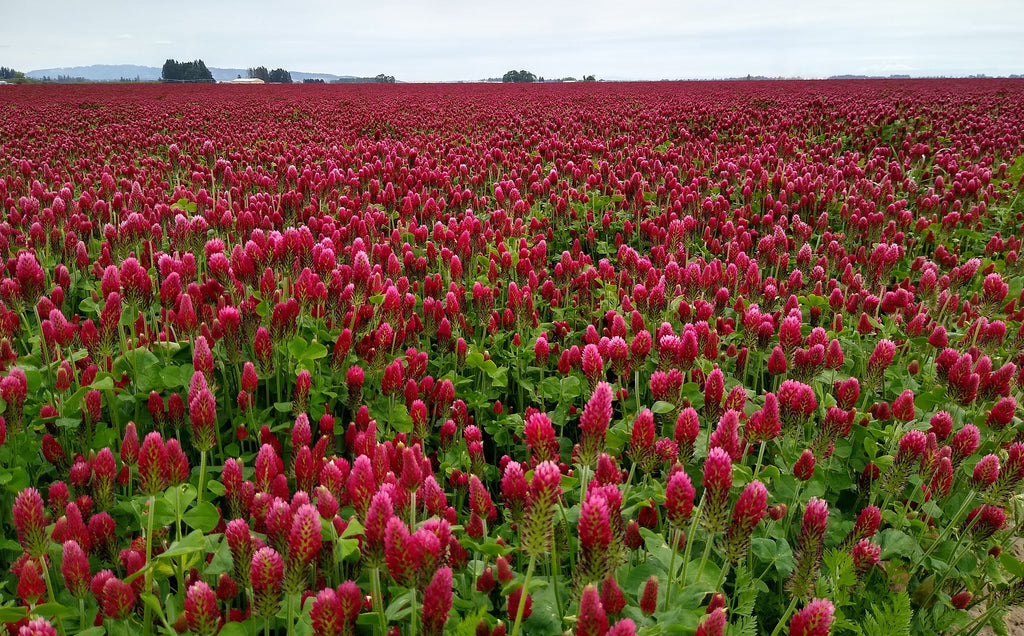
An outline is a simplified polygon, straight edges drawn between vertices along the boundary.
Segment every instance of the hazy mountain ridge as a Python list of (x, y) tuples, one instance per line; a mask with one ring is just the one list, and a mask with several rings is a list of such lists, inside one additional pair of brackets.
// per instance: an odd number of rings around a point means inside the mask
[[(30, 70), (24, 74), (28, 77), (35, 79), (66, 77), (79, 78), (94, 81), (117, 81), (122, 79), (148, 81), (158, 81), (161, 75), (161, 68), (137, 65), (98, 65), (66, 67)], [(247, 76), (248, 69), (208, 67), (215, 80), (224, 81)], [(327, 82), (339, 79), (353, 77), (322, 73), (313, 73), (290, 71), (293, 82), (301, 82), (306, 79), (322, 79)]]

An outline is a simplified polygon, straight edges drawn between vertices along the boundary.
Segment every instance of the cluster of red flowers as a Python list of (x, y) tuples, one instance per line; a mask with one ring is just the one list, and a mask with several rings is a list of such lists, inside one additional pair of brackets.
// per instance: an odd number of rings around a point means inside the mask
[[(1019, 82), (955, 82), (563, 86), (543, 93), (494, 86), (358, 88), (276, 87), (246, 103), (216, 87), (123, 87), (116, 96), (83, 86), (56, 97), (46, 86), (12, 92), (13, 115), (0, 123), (0, 485), (13, 513), (0, 521), (22, 550), (3, 583), (17, 600), (3, 608), (13, 633), (44, 634), (106, 624), (215, 634), (230, 622), (269, 632), (302, 624), (319, 634), (446, 633), (462, 623), (482, 634), (561, 633), (626, 636), (659, 623), (677, 623), (706, 636), (775, 623), (793, 635), (822, 635), (890, 602), (872, 589), (914, 596), (913, 630), (990, 620), (1018, 597), (1020, 564), (999, 553), (1022, 524), (1011, 502), (1024, 481), (1024, 446), (1018, 404), (1024, 385), (1024, 293), (1019, 262), (1024, 145)], [(983, 596), (992, 600), (977, 620), (964, 610)]]

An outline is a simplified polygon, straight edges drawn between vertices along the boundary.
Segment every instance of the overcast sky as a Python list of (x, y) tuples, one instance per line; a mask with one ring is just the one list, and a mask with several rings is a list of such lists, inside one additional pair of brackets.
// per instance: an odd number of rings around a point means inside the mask
[(549, 78), (590, 74), (606, 79), (657, 79), (708, 78), (750, 75), (820, 77), (837, 74), (1000, 75), (1024, 73), (1024, 0), (861, 0), (838, 2), (827, 0), (521, 0), (513, 3), (488, 0), (371, 0), (355, 3), (342, 0), (131, 0), (60, 0), (35, 2), (8, 0), (0, 13), (0, 65), (23, 71), (94, 64), (135, 64), (160, 67), (167, 58), (182, 60), (203, 59), (209, 67), (243, 68), (261, 65), (295, 71), (367, 76), (385, 73), (403, 81), (471, 80), (500, 76), (509, 69), (524, 69)]

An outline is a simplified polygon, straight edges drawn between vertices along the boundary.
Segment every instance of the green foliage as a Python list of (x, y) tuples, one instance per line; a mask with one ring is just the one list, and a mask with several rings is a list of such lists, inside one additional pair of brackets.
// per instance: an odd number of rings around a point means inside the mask
[(11, 80), (23, 80), (25, 77), (24, 73), (14, 70), (16, 69), (5, 67), (0, 67), (0, 80), (10, 81)]
[(891, 603), (871, 604), (871, 613), (864, 618), (861, 633), (867, 636), (909, 636), (911, 621), (913, 617), (909, 594), (905, 591), (897, 594)]
[(269, 70), (264, 66), (247, 68), (247, 74), (250, 79), (259, 79), (268, 83), (278, 83), (289, 84), (293, 82), (290, 72), (282, 68), (278, 68), (273, 70)]
[(173, 59), (168, 59), (163, 66), (161, 76), (161, 81), (168, 82), (210, 83), (214, 82), (212, 74), (201, 59), (190, 62), (179, 62)]
[(515, 71), (517, 70), (510, 70), (503, 75), (502, 80), (505, 83), (530, 83), (538, 81), (537, 76), (531, 72), (523, 70)]

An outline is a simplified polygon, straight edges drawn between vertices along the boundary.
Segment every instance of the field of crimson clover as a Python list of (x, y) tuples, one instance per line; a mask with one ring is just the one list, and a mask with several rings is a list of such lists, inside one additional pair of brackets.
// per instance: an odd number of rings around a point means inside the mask
[(1017, 539), (1024, 520), (1024, 269), (1019, 257), (1024, 206), (1024, 82), (922, 81), (383, 87), (6, 86), (0, 132), (0, 618), (9, 634), (551, 634), (850, 635), (975, 634), (1024, 602), (1024, 571)]

